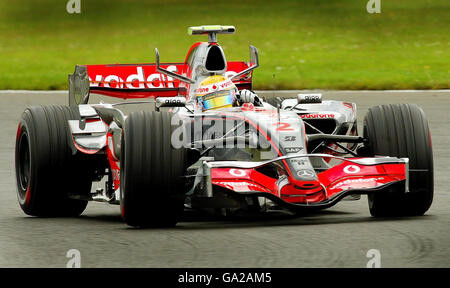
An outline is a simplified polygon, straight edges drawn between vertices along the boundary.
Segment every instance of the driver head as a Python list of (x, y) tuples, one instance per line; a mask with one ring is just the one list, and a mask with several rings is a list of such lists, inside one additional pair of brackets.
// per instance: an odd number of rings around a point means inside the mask
[(232, 107), (233, 102), (237, 91), (236, 87), (232, 81), (221, 75), (213, 75), (215, 76), (210, 76), (201, 82), (196, 91), (195, 95), (198, 103), (201, 107), (203, 112), (204, 111), (221, 108)]

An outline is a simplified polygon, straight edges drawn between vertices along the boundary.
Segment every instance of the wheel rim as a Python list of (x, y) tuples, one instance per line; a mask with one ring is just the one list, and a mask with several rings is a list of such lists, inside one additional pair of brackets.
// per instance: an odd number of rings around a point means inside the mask
[(18, 180), (21, 190), (22, 197), (24, 197), (29, 184), (30, 176), (30, 172), (31, 162), (29, 145), (28, 136), (25, 132), (20, 137), (19, 143), (18, 148), (19, 146), (18, 157), (19, 155), (18, 172)]

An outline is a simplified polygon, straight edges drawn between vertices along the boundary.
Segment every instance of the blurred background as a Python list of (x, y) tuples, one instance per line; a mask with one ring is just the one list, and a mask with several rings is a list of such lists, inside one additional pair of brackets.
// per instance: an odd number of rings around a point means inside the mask
[(219, 42), (224, 49), (228, 60), (239, 60), (248, 61), (248, 45), (256, 45), (260, 54), (260, 67), (254, 72), (254, 89), (450, 89), (450, 0), (381, 0), (381, 13), (369, 14), (366, 9), (368, 0), (304, 0), (300, 1), (284, 0), (273, 1), (255, 0), (204, 1), (168, 0), (160, 1), (146, 0), (80, 0), (81, 13), (69, 14), (66, 10), (67, 0), (0, 0), (0, 89), (23, 89), (54, 90), (67, 89), (67, 74), (72, 73), (76, 64), (144, 63), (154, 62), (154, 47), (159, 49), (162, 62), (183, 62), (190, 46), (196, 41), (205, 41), (206, 36), (187, 36), (188, 26), (220, 24), (236, 26), (236, 35), (219, 35)]

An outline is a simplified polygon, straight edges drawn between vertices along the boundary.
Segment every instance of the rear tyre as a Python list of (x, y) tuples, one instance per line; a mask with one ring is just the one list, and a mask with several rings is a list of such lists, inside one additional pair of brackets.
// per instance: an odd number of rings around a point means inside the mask
[(21, 208), (26, 214), (34, 216), (78, 216), (86, 209), (87, 201), (70, 199), (69, 195), (73, 194), (80, 195), (89, 195), (92, 179), (86, 172), (90, 169), (80, 166), (83, 162), (79, 155), (72, 155), (72, 140), (67, 120), (79, 119), (78, 109), (59, 105), (52, 106), (34, 106), (25, 110), (19, 124), (16, 137), (15, 156), (17, 191), (18, 200)]
[(171, 124), (172, 114), (165, 112), (146, 112), (142, 111), (130, 114), (126, 120), (124, 125), (121, 149), (121, 210), (124, 221), (130, 226), (143, 227), (168, 227), (175, 226), (184, 209), (185, 189), (184, 175), (186, 167), (186, 148), (174, 149), (171, 144), (172, 128)]
[(368, 154), (372, 156), (378, 155), (382, 156), (403, 157), (409, 158), (409, 188), (410, 192), (406, 193), (403, 185), (396, 185), (384, 193), (375, 193), (368, 196), (369, 208), (372, 216), (410, 216), (423, 215), (431, 206), (433, 199), (434, 187), (432, 146), (430, 133), (427, 121), (421, 108), (414, 104), (391, 104), (372, 107), (364, 118), (364, 138), (368, 140), (367, 147)]

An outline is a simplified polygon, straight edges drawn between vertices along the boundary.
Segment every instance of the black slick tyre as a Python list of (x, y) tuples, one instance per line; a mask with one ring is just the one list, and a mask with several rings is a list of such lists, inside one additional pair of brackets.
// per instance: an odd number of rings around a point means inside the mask
[(67, 121), (79, 119), (78, 109), (60, 105), (50, 106), (33, 106), (25, 110), (18, 126), (15, 150), (15, 164), (18, 200), (21, 208), (27, 215), (48, 217), (59, 216), (78, 216), (86, 209), (87, 200), (76, 200), (69, 197), (69, 195), (89, 195), (92, 179), (83, 165), (83, 161), (78, 154), (74, 153), (72, 139)]
[(370, 156), (387, 156), (403, 158), (409, 158), (409, 192), (405, 192), (404, 185), (395, 185), (385, 193), (376, 193), (368, 195), (369, 208), (371, 215), (376, 217), (385, 216), (412, 216), (423, 215), (430, 207), (433, 200), (434, 186), (432, 145), (429, 127), (423, 111), (416, 104), (393, 104), (389, 105), (382, 105), (370, 108), (364, 119), (364, 137), (367, 141), (367, 151)]
[(121, 211), (123, 219), (128, 225), (138, 227), (171, 227), (176, 225), (183, 211), (185, 195), (184, 184), (184, 176), (186, 165), (186, 148), (175, 149), (171, 144), (172, 127), (171, 125), (172, 113), (154, 111), (150, 112), (138, 111), (130, 114), (126, 120), (124, 125), (121, 149), (121, 188)]

